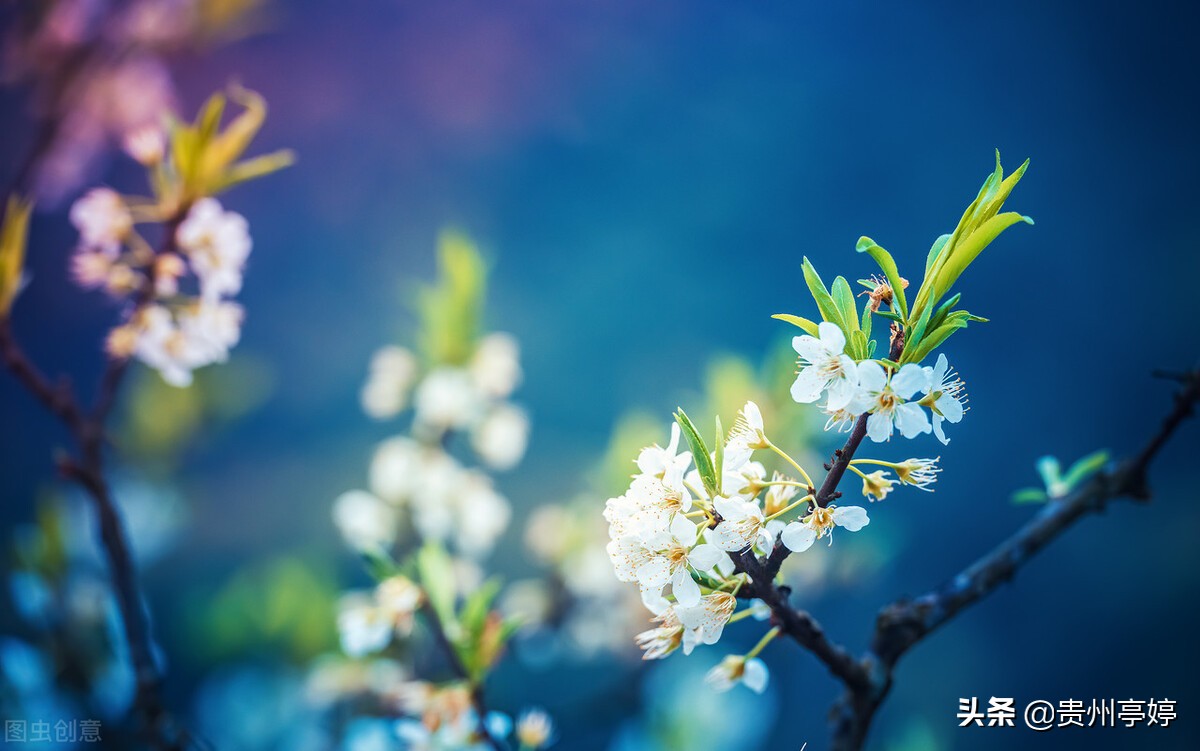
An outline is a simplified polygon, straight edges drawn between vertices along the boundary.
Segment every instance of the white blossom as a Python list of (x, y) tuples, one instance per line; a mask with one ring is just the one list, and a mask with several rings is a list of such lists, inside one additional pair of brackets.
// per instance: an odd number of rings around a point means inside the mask
[(839, 506), (837, 507), (818, 507), (800, 521), (789, 523), (782, 532), (781, 541), (790, 550), (797, 553), (805, 551), (818, 539), (832, 532), (833, 526), (839, 526), (851, 532), (859, 531), (870, 522), (865, 508), (854, 506)]
[(761, 694), (765, 691), (768, 681), (769, 673), (766, 665), (761, 659), (729, 655), (706, 674), (705, 681), (710, 687), (719, 692), (724, 692), (729, 690), (739, 683), (743, 684), (756, 693)]
[(829, 322), (821, 322), (818, 326), (820, 338), (805, 334), (793, 338), (793, 347), (799, 356), (800, 370), (791, 388), (791, 396), (798, 403), (813, 403), (828, 389), (828, 408), (835, 411), (844, 407), (854, 398), (857, 381), (857, 368), (853, 359), (844, 353), (846, 343), (844, 334), (838, 326)]
[(712, 500), (715, 511), (721, 516), (722, 520), (709, 534), (710, 538), (717, 547), (727, 552), (739, 552), (745, 550), (766, 536), (764, 528), (764, 516), (761, 509), (756, 503), (736, 497), (718, 496)]
[(928, 384), (923, 389), (927, 395), (920, 403), (929, 405), (932, 415), (932, 429), (937, 438), (944, 444), (948, 444), (949, 440), (945, 435), (942, 423), (946, 421), (957, 423), (962, 420), (966, 399), (965, 384), (949, 366), (945, 354), (940, 354), (933, 368), (925, 368)]
[(361, 391), (361, 403), (367, 415), (378, 420), (391, 418), (403, 411), (408, 402), (409, 393), (416, 380), (418, 373), (418, 360), (409, 349), (402, 347), (391, 345), (381, 348), (372, 356), (368, 378)]
[(661, 479), (670, 487), (680, 486), (691, 460), (691, 455), (689, 451), (678, 452), (681, 433), (678, 423), (671, 423), (671, 438), (666, 449), (656, 444), (642, 449), (636, 461), (639, 470), (642, 474)]
[(475, 420), (481, 406), (480, 395), (468, 372), (458, 368), (443, 366), (429, 372), (418, 386), (415, 395), (416, 420), (420, 423), (439, 431), (466, 428)]
[(894, 467), (900, 482), (928, 492), (932, 492), (929, 486), (936, 482), (938, 473), (942, 471), (937, 465), (940, 457), (930, 459), (910, 458)]
[(470, 364), (470, 373), (481, 392), (492, 398), (504, 398), (511, 394), (519, 384), (522, 376), (519, 360), (519, 347), (515, 338), (508, 334), (500, 332), (494, 332), (484, 337), (480, 342)]
[(491, 550), (496, 540), (507, 527), (511, 516), (511, 509), (508, 501), (493, 488), (491, 481), (486, 475), (475, 471), (467, 471), (462, 474), (457, 494), (458, 502), (456, 510), (455, 537), (456, 547), (464, 554), (477, 557), (485, 554)]
[(869, 360), (858, 364), (859, 391), (854, 401), (859, 412), (870, 412), (867, 422), (867, 434), (875, 443), (890, 440), (894, 425), (906, 439), (930, 430), (929, 418), (916, 402), (907, 401), (918, 391), (926, 387), (928, 376), (920, 366), (911, 363), (905, 365), (890, 377), (879, 363)]
[(202, 296), (211, 299), (238, 294), (241, 288), (243, 268), (252, 246), (246, 219), (235, 212), (225, 211), (216, 199), (204, 198), (195, 202), (176, 232), (178, 246), (188, 258), (200, 282)]
[(523, 711), (518, 717), (516, 725), (515, 736), (521, 747), (534, 751), (550, 745), (554, 739), (554, 724), (548, 713), (538, 708), (531, 708)]
[(471, 432), (471, 444), (477, 455), (492, 469), (503, 471), (513, 468), (525, 454), (530, 426), (529, 419), (523, 410), (510, 404), (499, 404), (491, 409)]
[(748, 400), (740, 411), (730, 433), (724, 452), (725, 462), (739, 466), (746, 463), (754, 450), (768, 448), (771, 444), (765, 435), (762, 414), (756, 403)]
[(422, 450), (417, 442), (405, 436), (396, 436), (382, 442), (377, 446), (369, 468), (369, 487), (372, 492), (381, 498), (393, 503), (401, 503), (410, 498), (420, 481), (420, 475), (423, 464)]
[(113, 190), (106, 188), (94, 188), (76, 201), (72, 206), (69, 213), (69, 219), (80, 233), (82, 244), (86, 247), (104, 252), (113, 258), (133, 227), (133, 220), (124, 200)]
[(699, 604), (691, 608), (676, 607), (676, 613), (685, 630), (691, 631), (693, 636), (699, 643), (714, 644), (718, 642), (727, 623), (735, 610), (737, 601), (735, 596), (726, 592), (715, 592), (702, 597)]
[(346, 594), (340, 601), (337, 622), (340, 641), (343, 652), (354, 658), (360, 658), (383, 649), (391, 642), (394, 626), (387, 613), (376, 605), (373, 596), (360, 592)]
[(399, 519), (396, 509), (372, 494), (361, 490), (352, 490), (340, 495), (333, 504), (333, 517), (335, 524), (347, 543), (357, 550), (369, 550), (390, 545), (394, 542)]

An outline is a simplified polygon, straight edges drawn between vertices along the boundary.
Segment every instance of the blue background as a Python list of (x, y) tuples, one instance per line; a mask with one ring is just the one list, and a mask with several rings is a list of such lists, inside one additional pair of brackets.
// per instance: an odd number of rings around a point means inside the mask
[[(553, 2), (290, 3), (276, 7), (270, 31), (177, 67), (186, 111), (234, 77), (265, 94), (272, 107), (261, 148), (292, 147), (300, 161), (289, 171), (229, 194), (226, 204), (250, 218), (255, 247), (242, 300), (249, 313), (240, 350), (270, 363), (276, 387), (267, 405), (213, 439), (188, 462), (192, 523), (170, 565), (147, 572), (156, 611), (179, 609), (172, 575), (220, 578), (243, 563), (289, 550), (329, 556), (340, 548), (327, 511), (337, 492), (360, 484), (371, 445), (387, 432), (361, 417), (356, 398), (372, 350), (405, 334), (404, 292), (431, 273), (435, 233), (449, 223), (469, 230), (494, 261), (490, 323), (522, 338), (526, 377), (520, 397), (535, 418), (529, 459), (502, 484), (519, 509), (574, 495), (623, 409), (643, 405), (666, 415), (715, 352), (734, 351), (755, 358), (790, 332), (767, 316), (781, 310), (813, 315), (798, 266), (804, 254), (827, 276), (870, 274), (870, 260), (852, 251), (860, 233), (874, 237), (915, 277), (931, 242), (954, 224), (1001, 150), (1009, 170), (1029, 155), (1032, 166), (1008, 205), (1038, 222), (1009, 230), (962, 283), (963, 305), (992, 320), (954, 338), (948, 352), (969, 386), (972, 410), (941, 454), (946, 468), (935, 495), (900, 499), (877, 509), (870, 528), (902, 540), (879, 576), (813, 599), (797, 596), (844, 644), (861, 649), (880, 603), (936, 585), (1021, 524), (1033, 510), (1008, 503), (1011, 489), (1036, 483), (1032, 462), (1046, 452), (1071, 460), (1097, 447), (1133, 452), (1169, 406), (1169, 384), (1151, 379), (1151, 369), (1193, 366), (1198, 350), (1192, 312), (1199, 273), (1194, 231), (1200, 153), (1195, 129), (1200, 70), (1195, 11), (1173, 3), (896, 4)], [(873, 737), (877, 748), (893, 748), (915, 716), (947, 747), (970, 748), (1197, 748), (1195, 603), (1200, 592), (1194, 426), (1188, 427), (1154, 467), (1155, 502), (1089, 518), (1006, 586), (906, 656)], [(42, 366), (90, 384), (112, 307), (70, 288), (64, 266), (73, 238), (62, 214), (41, 214), (34, 225), (33, 284), (18, 303), (16, 327)], [(1035, 698), (1175, 698), (1182, 718), (1170, 730), (956, 730), (959, 696)], [(638, 689), (592, 665), (533, 676), (504, 672), (494, 693), (504, 709), (537, 700), (559, 716), (565, 749), (605, 748)], [(25, 395), (1, 378), (0, 513), (8, 525), (30, 517), (30, 497), (51, 475), (50, 450), (63, 438)], [(810, 656), (778, 644), (768, 653), (783, 715), (767, 748), (822, 747), (834, 684)], [(7, 95), (4, 165), (14, 164), (24, 130)], [(122, 161), (104, 178), (117, 186), (136, 185), (136, 172)], [(579, 702), (581, 677), (595, 682), (600, 700)], [(179, 676), (181, 694), (203, 670), (193, 665)], [(871, 546), (865, 534), (837, 546)]]

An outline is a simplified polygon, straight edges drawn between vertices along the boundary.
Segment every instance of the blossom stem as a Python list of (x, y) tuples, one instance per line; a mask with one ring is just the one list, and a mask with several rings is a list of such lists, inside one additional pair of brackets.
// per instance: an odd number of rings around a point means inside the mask
[(883, 466), (895, 470), (899, 469), (899, 464), (882, 460), (865, 458), (861, 459), (854, 459), (849, 463), (852, 469), (854, 465), (859, 465), (863, 464)]
[(812, 480), (808, 473), (791, 456), (771, 442), (767, 440), (767, 447), (778, 455), (792, 466), (800, 475), (807, 484), (807, 487), (814, 487)]
[(736, 613), (729, 619), (728, 623), (735, 623), (753, 615), (755, 610), (752, 608), (747, 608)]
[(801, 505), (809, 503), (814, 497), (810, 494), (809, 494), (778, 511), (766, 517), (764, 521), (771, 521), (787, 513)]
[(751, 659), (757, 657), (759, 653), (781, 633), (781, 626), (773, 626), (750, 651), (745, 654), (745, 659)]
[(495, 751), (504, 751), (504, 746), (493, 736), (487, 725), (488, 708), (485, 702), (481, 683), (473, 679), (448, 635), (441, 618), (426, 592), (422, 598), (421, 611), (424, 615), (430, 631), (445, 654), (453, 672), (466, 683), (469, 689), (470, 700), (477, 719), (476, 733)]
[(852, 464), (854, 463), (852, 461), (847, 468), (852, 472), (856, 474), (863, 479), (867, 479), (867, 475)]

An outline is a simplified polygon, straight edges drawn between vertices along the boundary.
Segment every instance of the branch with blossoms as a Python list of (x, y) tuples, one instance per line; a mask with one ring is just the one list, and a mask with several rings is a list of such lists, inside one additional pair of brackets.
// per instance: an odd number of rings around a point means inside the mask
[[(833, 713), (833, 749), (853, 751), (863, 746), (876, 710), (889, 693), (897, 660), (929, 633), (1012, 577), (1020, 566), (1079, 519), (1117, 497), (1145, 498), (1147, 465), (1200, 399), (1200, 372), (1181, 376), (1184, 387), (1162, 429), (1139, 455), (1106, 472), (1102, 454), (1087, 458), (1061, 476), (1056, 464), (1046, 467), (1047, 492), (1022, 492), (1021, 499), (1046, 501), (1047, 508), (1008, 541), (933, 593), (892, 604), (881, 612), (870, 651), (858, 656), (831, 640), (811, 614), (789, 604), (790, 588), (776, 580), (788, 556), (808, 552), (819, 539), (832, 540), (835, 530), (858, 533), (870, 523), (866, 508), (844, 502), (843, 479), (854, 474), (867, 501), (882, 501), (899, 486), (930, 490), (941, 470), (939, 459), (911, 458), (898, 462), (863, 455), (866, 438), (874, 444), (932, 434), (946, 444), (945, 423), (958, 424), (966, 414), (966, 388), (940, 349), (957, 331), (983, 319), (958, 308), (961, 293), (950, 294), (963, 273), (1003, 230), (1031, 219), (1001, 209), (1029, 163), (1005, 178), (998, 155), (996, 166), (952, 233), (939, 237), (927, 256), (923, 280), (910, 307), (905, 280), (891, 255), (867, 236), (856, 247), (877, 262), (882, 275), (860, 281), (867, 301), (860, 314), (851, 284), (840, 275), (827, 287), (807, 258), (802, 269), (821, 321), (788, 314), (774, 316), (804, 330), (792, 340), (800, 367), (789, 392), (795, 403), (820, 406), (827, 430), (849, 431), (844, 445), (833, 454), (818, 485), (807, 467), (769, 439), (758, 405), (747, 401), (727, 433), (718, 416), (712, 445), (683, 410), (677, 410), (668, 445), (643, 448), (636, 460), (638, 470), (624, 495), (609, 499), (603, 514), (609, 525), (608, 552), (618, 580), (637, 584), (655, 627), (636, 637), (646, 659), (660, 659), (678, 650), (689, 655), (698, 645), (718, 643), (727, 624), (768, 613), (769, 628), (753, 650), (726, 658), (708, 673), (707, 682), (720, 691), (741, 684), (761, 693), (770, 673), (759, 653), (782, 634), (812, 653), (846, 688)], [(874, 319), (888, 321), (887, 357), (875, 357)], [(779, 461), (786, 470), (768, 475), (756, 454)]]
[[(107, 424), (132, 359), (156, 369), (169, 384), (187, 386), (195, 369), (224, 360), (240, 336), (243, 309), (230, 299), (241, 289), (243, 267), (251, 245), (244, 217), (224, 210), (212, 196), (231, 186), (286, 166), (292, 158), (286, 151), (242, 161), (241, 157), (265, 119), (265, 102), (255, 93), (236, 88), (232, 95), (244, 108), (225, 128), (220, 128), (227, 97), (213, 95), (194, 124), (173, 122), (162, 128), (144, 131), (134, 155), (148, 170), (151, 196), (123, 196), (108, 188), (94, 188), (73, 205), (69, 215), (81, 238), (71, 261), (71, 273), (80, 287), (103, 290), (122, 305), (121, 322), (110, 331), (104, 346), (109, 357), (89, 407), (64, 378), (50, 379), (27, 356), (13, 333), (12, 309), (27, 281), (24, 267), (32, 202), (10, 196), (0, 236), (0, 355), (8, 371), (71, 433), (77, 452), (57, 458), (61, 475), (79, 485), (93, 501), (136, 686), (134, 709), (147, 741), (159, 748), (183, 748), (192, 742), (167, 713), (159, 694), (163, 677), (128, 537), (107, 477)], [(146, 238), (150, 230), (161, 236), (156, 246)]]
[(508, 500), (496, 489), (491, 473), (513, 469), (524, 456), (529, 428), (528, 415), (510, 399), (521, 379), (518, 344), (511, 334), (481, 331), (487, 267), (472, 243), (459, 232), (445, 232), (438, 247), (439, 281), (420, 289), (415, 306), (420, 325), (415, 350), (393, 344), (380, 349), (372, 359), (360, 399), (367, 414), (378, 421), (404, 420), (405, 429), (380, 443), (370, 465), (368, 489), (347, 491), (333, 502), (333, 520), (347, 543), (363, 558), (374, 581), (372, 588), (347, 592), (339, 602), (338, 629), (343, 657), (327, 659), (317, 668), (318, 682), (321, 671), (390, 671), (404, 678), (382, 685), (346, 682), (336, 700), (357, 723), (373, 725), (400, 747), (500, 751), (514, 745), (523, 751), (544, 748), (552, 742), (553, 724), (543, 710), (527, 709), (515, 721), (488, 706), (485, 685), (522, 621), (503, 614), (496, 604), (502, 589), (499, 579), (485, 575), (484, 562), (513, 516)]

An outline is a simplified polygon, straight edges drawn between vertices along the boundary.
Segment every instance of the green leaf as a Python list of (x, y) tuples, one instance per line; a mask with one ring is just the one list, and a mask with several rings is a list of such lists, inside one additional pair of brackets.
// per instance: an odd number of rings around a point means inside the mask
[(873, 315), (879, 316), (892, 321), (903, 324), (904, 321), (899, 314), (889, 311), (875, 311)]
[(467, 597), (460, 611), (459, 619), (465, 635), (472, 635), (477, 638), (490, 611), (493, 602), (501, 589), (501, 581), (497, 578), (492, 578), (487, 581)]
[[(904, 352), (901, 357), (901, 363), (918, 362), (912, 358), (918, 350), (921, 341), (924, 337), (933, 309), (931, 305), (924, 305), (915, 325), (911, 326), (906, 333)], [(932, 299), (936, 299), (937, 295), (935, 287), (932, 293)]]
[(950, 319), (940, 326), (929, 331), (929, 333), (923, 336), (919, 342), (911, 352), (906, 345), (904, 361), (915, 363), (920, 363), (935, 349), (946, 341), (956, 331), (967, 326), (967, 321), (963, 319)]
[(710, 453), (692, 422), (681, 408), (676, 411), (675, 417), (690, 448), (696, 468), (707, 491), (712, 496), (719, 495), (720, 488)]
[(1069, 487), (1063, 482), (1060, 462), (1056, 457), (1047, 455), (1038, 459), (1036, 463), (1037, 470), (1043, 481), (1048, 495), (1052, 497), (1060, 497), (1069, 491)]
[(1064, 484), (1073, 489), (1079, 485), (1083, 480), (1104, 468), (1111, 458), (1107, 450), (1099, 450), (1078, 460), (1068, 469), (1063, 478)]
[(951, 234), (943, 234), (936, 239), (931, 248), (927, 256), (927, 260), (925, 270), (925, 275), (928, 279), (931, 270), (951, 237)]
[(908, 319), (908, 307), (904, 287), (895, 262), (889, 252), (876, 243), (871, 238), (864, 236), (858, 240), (856, 247), (857, 252), (866, 252), (874, 259), (884, 273), (893, 292), (893, 298), (899, 310), (902, 319)]
[(872, 312), (869, 305), (865, 305), (863, 309), (860, 325), (862, 332), (867, 340), (871, 339), (873, 319)]
[(720, 492), (722, 483), (724, 462), (724, 450), (725, 438), (719, 414), (715, 419), (715, 450), (714, 474), (718, 486), (716, 491)]
[(789, 314), (774, 314), (771, 318), (787, 322), (800, 328), (810, 335), (818, 338), (819, 332), (818, 324), (806, 318)]
[(937, 289), (948, 291), (966, 269), (990, 243), (1006, 229), (1020, 221), (1032, 225), (1033, 219), (1015, 212), (1007, 212), (995, 216), (987, 220), (959, 244), (954, 249), (937, 275)]
[(824, 320), (835, 324), (845, 332), (846, 327), (831, 295), (810, 261), (805, 256), (802, 267), (806, 282), (813, 297)]
[(1045, 503), (1049, 498), (1043, 490), (1036, 488), (1024, 488), (1013, 493), (1012, 497), (1012, 501), (1017, 504), (1040, 503)]
[(943, 323), (947, 315), (951, 312), (961, 299), (961, 292), (956, 294), (940, 305), (931, 317), (929, 325), (930, 329), (935, 329)]
[(421, 585), (431, 606), (435, 611), (447, 632), (457, 632), (457, 622), (454, 612), (454, 604), (456, 591), (452, 560), (443, 547), (435, 542), (426, 542), (417, 553), (417, 569)]
[(399, 569), (395, 561), (382, 549), (361, 551), (361, 556), (369, 574), (377, 581), (382, 581), (398, 573)]
[(841, 276), (837, 276), (833, 282), (831, 295), (844, 323), (845, 333), (848, 335), (859, 328), (859, 320), (857, 308), (852, 291), (847, 280)]

